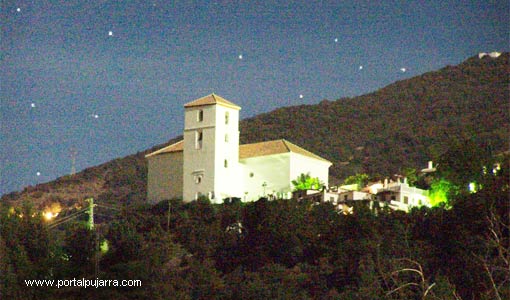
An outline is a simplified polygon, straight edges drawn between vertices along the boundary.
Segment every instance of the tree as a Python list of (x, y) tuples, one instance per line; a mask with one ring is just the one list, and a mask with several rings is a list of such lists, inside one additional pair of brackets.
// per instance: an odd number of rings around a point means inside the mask
[(311, 177), (309, 173), (306, 174), (302, 173), (302, 174), (298, 176), (295, 180), (291, 180), (294, 187), (294, 191), (303, 190), (319, 190), (323, 188), (324, 187), (324, 183), (317, 177)]
[(353, 184), (357, 184), (359, 189), (366, 186), (368, 183), (369, 177), (367, 174), (363, 173), (357, 173), (359, 174), (352, 175), (348, 177), (344, 180), (344, 184), (347, 185)]

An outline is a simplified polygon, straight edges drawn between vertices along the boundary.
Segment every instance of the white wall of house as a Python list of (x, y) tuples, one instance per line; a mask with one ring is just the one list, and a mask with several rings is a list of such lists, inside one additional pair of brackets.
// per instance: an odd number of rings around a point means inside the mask
[(337, 204), (346, 201), (368, 200), (370, 200), (372, 196), (368, 193), (359, 191), (355, 191), (343, 190), (344, 191), (334, 192), (325, 192), (324, 195), (324, 201), (332, 202), (333, 204)]
[(292, 186), (291, 181), (296, 179), (299, 175), (309, 173), (311, 177), (318, 177), (327, 187), (329, 184), (329, 168), (331, 165), (331, 163), (300, 154), (292, 152), (290, 154), (290, 164), (289, 185)]
[(406, 205), (409, 207), (426, 205), (424, 206), (430, 206), (430, 202), (427, 191), (414, 187), (410, 187), (407, 183), (402, 183), (400, 187), (400, 192), (397, 199), (401, 203)]
[[(240, 161), (242, 168), (242, 176), (240, 176), (244, 182), (242, 186), (243, 187), (241, 200), (246, 201), (252, 201), (257, 200), (261, 197), (271, 194), (284, 194), (284, 197), (288, 197), (287, 194), (291, 191), (290, 176), (289, 178), (290, 168), (290, 159), (291, 153), (285, 153), (263, 156), (247, 158)], [(262, 185), (266, 183), (265, 187)]]
[(154, 204), (164, 200), (182, 197), (183, 177), (183, 152), (172, 152), (170, 153), (164, 153), (152, 156), (147, 158), (148, 166), (147, 199), (148, 197), (149, 202)]

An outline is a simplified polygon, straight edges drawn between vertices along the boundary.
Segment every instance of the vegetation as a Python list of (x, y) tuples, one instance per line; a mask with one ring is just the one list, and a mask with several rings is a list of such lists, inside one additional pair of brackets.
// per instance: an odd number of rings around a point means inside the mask
[[(261, 199), (251, 203), (229, 201), (221, 205), (213, 205), (205, 199), (183, 204), (180, 200), (166, 201), (154, 206), (129, 206), (115, 213), (112, 220), (96, 226), (96, 232), (88, 230), (83, 223), (87, 220), (66, 223), (53, 229), (29, 206), (14, 210), (0, 208), (0, 295), (6, 299), (272, 299), (505, 299), (510, 296), (509, 209), (509, 160), (506, 156), (499, 171), (481, 176), (482, 189), (476, 193), (459, 193), (452, 196), (450, 210), (440, 207), (414, 209), (409, 214), (383, 209), (375, 214), (364, 206), (356, 206), (353, 215), (339, 214), (330, 203), (315, 204), (305, 201)], [(62, 288), (26, 287), (25, 279), (69, 279), (73, 278), (136, 279), (143, 281), (141, 287)], [(110, 248), (106, 253), (100, 252), (97, 242), (107, 239)]]
[(325, 186), (324, 184), (319, 178), (315, 177), (311, 177), (309, 173), (305, 174), (301, 174), (294, 180), (292, 180), (293, 189), (294, 191), (303, 190), (321, 190)]

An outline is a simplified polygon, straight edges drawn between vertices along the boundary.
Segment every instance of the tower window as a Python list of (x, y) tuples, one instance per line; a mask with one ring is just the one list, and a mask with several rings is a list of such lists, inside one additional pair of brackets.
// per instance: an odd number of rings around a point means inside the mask
[(225, 112), (225, 124), (228, 124), (229, 122), (229, 112), (227, 112), (229, 111)]
[(224, 161), (224, 168), (228, 168), (228, 161), (226, 158)]
[(203, 134), (202, 131), (196, 131), (195, 136), (195, 149), (201, 149), (202, 147)]
[(197, 120), (198, 122), (202, 122), (203, 120), (203, 110), (199, 110), (197, 116)]
[(225, 142), (228, 143), (229, 142), (229, 138), (228, 134), (225, 134)]

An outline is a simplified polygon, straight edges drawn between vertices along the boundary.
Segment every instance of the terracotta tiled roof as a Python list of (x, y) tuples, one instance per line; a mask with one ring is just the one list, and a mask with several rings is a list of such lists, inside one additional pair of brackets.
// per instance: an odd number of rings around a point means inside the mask
[(185, 104), (184, 107), (186, 108), (191, 107), (208, 105), (212, 105), (216, 104), (240, 110), (242, 108), (237, 105), (213, 93), (209, 95)]
[(182, 152), (183, 150), (183, 140), (180, 141), (173, 144), (158, 150), (148, 154), (145, 156), (146, 158), (157, 155), (166, 153), (177, 152)]
[(299, 154), (317, 159), (323, 161), (331, 163), (331, 162), (286, 140), (282, 139), (278, 140), (249, 144), (240, 145), (239, 150), (239, 158), (242, 159), (253, 157), (292, 152)]
[[(239, 158), (242, 159), (277, 154), (292, 152), (330, 163), (331, 162), (319, 156), (296, 145), (284, 139), (277, 140), (241, 145), (239, 147)], [(160, 154), (183, 151), (183, 140), (146, 155), (146, 158)]]

